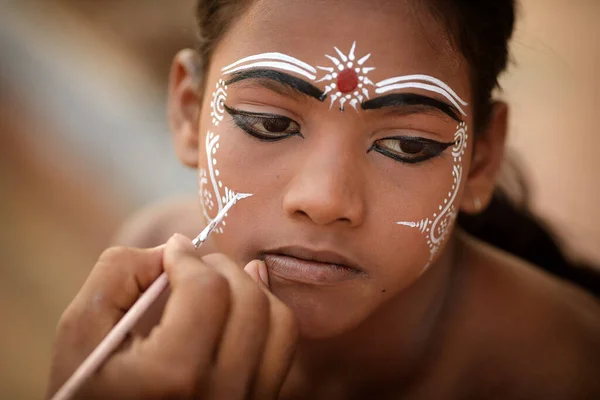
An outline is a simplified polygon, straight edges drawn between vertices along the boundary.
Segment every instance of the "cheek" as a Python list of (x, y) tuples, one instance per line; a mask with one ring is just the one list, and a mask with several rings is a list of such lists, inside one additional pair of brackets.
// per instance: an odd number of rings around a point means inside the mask
[(249, 193), (255, 196), (243, 200), (243, 206), (233, 208), (215, 231), (211, 241), (218, 251), (224, 252), (240, 263), (249, 261), (250, 248), (252, 247), (252, 238), (247, 235), (266, 230), (265, 226), (276, 226), (272, 211), (281, 208), (281, 201), (283, 181), (281, 165), (274, 166), (272, 154), (269, 144), (259, 143), (257, 146), (256, 140), (228, 124), (223, 123), (213, 131), (209, 131), (203, 138), (204, 144), (201, 149), (200, 165), (198, 178), (200, 198), (207, 221), (212, 220), (223, 206), (237, 193)]
[(466, 124), (462, 123), (457, 126), (455, 137), (456, 144), (451, 149), (450, 155), (452, 162), (451, 168), (447, 168), (441, 175), (427, 179), (428, 184), (423, 186), (426, 193), (414, 197), (422, 200), (421, 204), (415, 207), (416, 212), (410, 212), (411, 215), (404, 215), (396, 222), (399, 229), (410, 229), (414, 232), (418, 232), (428, 249), (429, 257), (425, 265), (425, 269), (435, 260), (436, 256), (443, 247), (453, 228), (458, 212), (460, 194), (466, 177), (465, 166), (469, 164), (465, 158), (468, 137), (468, 129)]
[[(202, 111), (202, 117), (200, 140), (200, 150), (198, 174), (198, 183), (200, 199), (204, 216), (207, 222), (215, 218), (225, 205), (233, 199), (239, 193), (253, 194), (254, 192), (245, 185), (240, 185), (240, 180), (234, 178), (244, 176), (232, 170), (236, 167), (235, 157), (232, 158), (233, 141), (231, 140), (230, 133), (224, 123), (225, 115), (225, 109), (224, 105), (227, 98), (227, 87), (221, 78), (216, 82), (210, 103), (205, 105)], [(225, 231), (230, 220), (228, 214), (213, 232), (220, 234)]]

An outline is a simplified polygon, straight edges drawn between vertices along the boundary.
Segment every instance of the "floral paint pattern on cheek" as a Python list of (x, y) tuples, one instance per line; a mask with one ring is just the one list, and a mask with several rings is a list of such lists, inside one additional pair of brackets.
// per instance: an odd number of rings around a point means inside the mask
[[(199, 191), (202, 201), (202, 207), (203, 213), (207, 221), (211, 221), (237, 193), (225, 186), (220, 177), (220, 171), (218, 168), (217, 154), (220, 147), (220, 136), (211, 131), (207, 131), (205, 145), (207, 164), (207, 168), (199, 168)], [(216, 85), (216, 89), (212, 97), (211, 110), (212, 123), (216, 128), (223, 119), (225, 111), (224, 104), (227, 97), (227, 87), (223, 80), (219, 79)], [(215, 228), (215, 233), (223, 233), (223, 227), (227, 226), (224, 219), (219, 226)]]
[(427, 269), (435, 256), (439, 250), (452, 227), (458, 214), (456, 209), (455, 202), (461, 184), (463, 173), (463, 169), (462, 160), (467, 146), (468, 134), (468, 126), (462, 121), (458, 126), (454, 136), (455, 140), (455, 144), (452, 149), (453, 161), (454, 163), (452, 173), (453, 182), (451, 188), (443, 202), (438, 206), (438, 210), (430, 217), (426, 217), (418, 221), (399, 221), (397, 224), (417, 229), (425, 235), (430, 254), (429, 259), (424, 269)]

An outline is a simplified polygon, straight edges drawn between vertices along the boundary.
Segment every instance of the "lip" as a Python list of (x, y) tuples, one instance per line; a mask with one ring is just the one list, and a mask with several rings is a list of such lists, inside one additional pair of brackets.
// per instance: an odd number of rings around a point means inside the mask
[(365, 274), (358, 265), (347, 258), (337, 253), (330, 251), (317, 251), (295, 246), (275, 249), (265, 252), (262, 257), (271, 273), (285, 280), (311, 284), (330, 285), (357, 278)]

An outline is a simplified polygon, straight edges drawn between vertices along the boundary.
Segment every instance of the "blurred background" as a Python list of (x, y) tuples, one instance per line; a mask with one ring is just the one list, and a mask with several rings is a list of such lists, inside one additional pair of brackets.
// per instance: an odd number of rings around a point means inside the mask
[[(0, 302), (0, 399), (41, 399), (45, 388), (56, 320), (83, 282), (99, 253), (110, 244), (112, 236), (128, 215), (143, 206), (164, 198), (195, 194), (195, 173), (180, 166), (173, 152), (165, 112), (167, 76), (171, 58), (178, 49), (194, 45), (194, 0), (165, 1), (161, 0), (0, 0)], [(600, 180), (600, 137), (595, 124), (600, 112), (600, 24), (600, 0), (521, 0), (520, 17), (512, 47), (513, 63), (502, 80), (503, 96), (511, 105), (510, 146), (529, 179), (531, 208), (554, 229), (573, 258), (600, 266)]]

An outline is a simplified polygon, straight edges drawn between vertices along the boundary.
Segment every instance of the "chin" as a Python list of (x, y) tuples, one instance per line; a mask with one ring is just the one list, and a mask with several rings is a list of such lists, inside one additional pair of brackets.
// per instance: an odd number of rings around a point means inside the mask
[(367, 307), (369, 303), (369, 297), (365, 295), (364, 288), (354, 288), (350, 285), (330, 286), (318, 286), (286, 281), (273, 276), (270, 280), (271, 291), (276, 296), (294, 312), (299, 326), (299, 333), (302, 338), (315, 340), (331, 338), (340, 335), (353, 329), (361, 323), (369, 316), (370, 312)]

